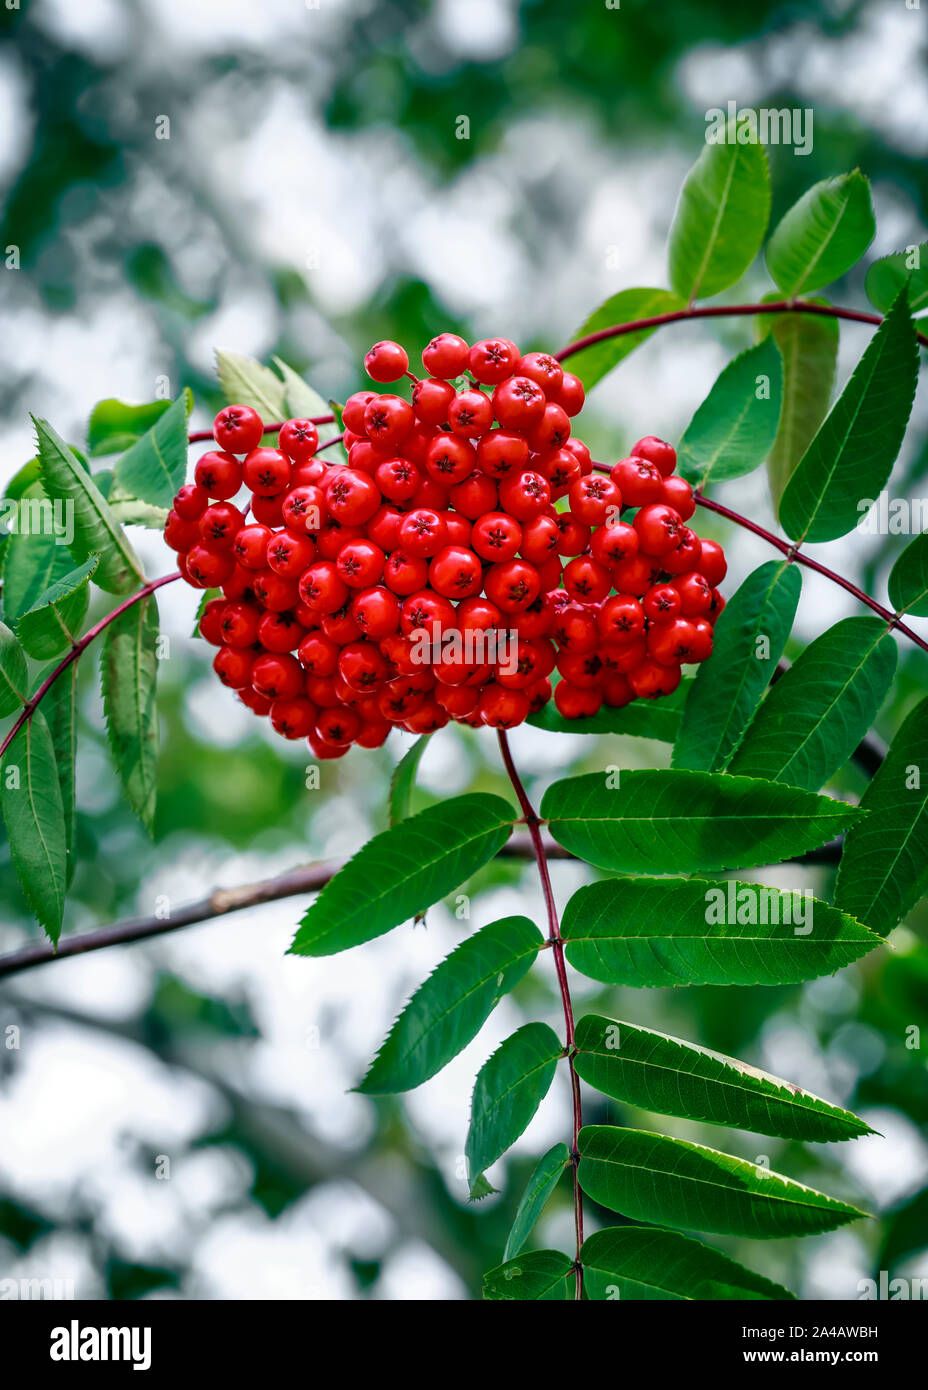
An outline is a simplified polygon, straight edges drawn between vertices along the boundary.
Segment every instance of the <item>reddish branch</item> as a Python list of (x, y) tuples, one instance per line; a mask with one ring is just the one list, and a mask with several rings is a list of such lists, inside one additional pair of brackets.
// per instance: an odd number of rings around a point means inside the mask
[[(739, 305), (693, 306), (608, 327), (574, 341), (553, 356), (562, 361), (586, 348), (607, 340), (635, 332), (644, 331), (683, 320), (735, 316), (751, 316), (761, 314), (799, 313), (864, 323), (878, 326), (883, 320), (882, 315), (799, 300), (783, 300), (774, 302)], [(919, 332), (916, 337), (923, 346), (928, 346), (928, 336)]]
[(69, 652), (50, 673), (35, 693), (24, 705), (18, 717), (0, 744), (0, 758), (2, 756), (23, 725), (30, 719), (34, 711), (57, 679), (80, 655), (93, 640), (124, 612), (161, 587), (180, 578), (178, 571), (149, 582), (114, 608), (80, 638), (74, 642)]
[(576, 1244), (575, 1271), (575, 1298), (582, 1299), (583, 1277), (580, 1255), (583, 1238), (583, 1206), (578, 1174), (579, 1155), (578, 1140), (582, 1122), (582, 1110), (579, 1080), (574, 1063), (575, 1046), (574, 1041), (575, 1027), (562, 938), (548, 866), (546, 847), (541, 832), (541, 822), (529, 798), (513, 759), (506, 731), (500, 728), (498, 736), (503, 762), (521, 808), (531, 841), (544, 896), (551, 945), (554, 957), (565, 1022), (567, 1057), (571, 1081), (573, 1104), (573, 1141), (571, 1147), (571, 1157), (574, 1170), (574, 1205)]
[[(214, 441), (214, 436), (212, 428), (188, 433), (188, 443)], [(317, 417), (309, 417), (311, 422), (316, 425), (334, 422), (335, 418), (334, 414), (328, 414)], [(264, 423), (263, 428), (264, 434), (278, 432), (285, 422)]]

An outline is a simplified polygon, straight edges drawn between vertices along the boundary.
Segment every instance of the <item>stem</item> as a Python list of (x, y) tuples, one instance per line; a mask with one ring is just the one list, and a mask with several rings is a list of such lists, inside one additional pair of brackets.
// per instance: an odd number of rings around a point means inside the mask
[(87, 646), (111, 623), (124, 612), (159, 588), (182, 577), (178, 571), (150, 582), (124, 600), (74, 643), (67, 654), (47, 677), (35, 694), (24, 705), (18, 717), (0, 744), (1, 758), (21, 728), (29, 719), (55, 681), (80, 655)]
[[(690, 319), (787, 313), (809, 314), (875, 325), (882, 323), (883, 316), (860, 311), (798, 300), (794, 301), (783, 300), (766, 303), (689, 307), (608, 327), (580, 338), (553, 355), (561, 361), (584, 349), (604, 341), (631, 333), (655, 328), (671, 323)], [(918, 332), (917, 339), (924, 346), (928, 346), (928, 335)]]
[[(263, 904), (318, 891), (340, 870), (343, 861), (328, 860), (298, 868), (276, 876), (229, 889), (214, 888), (207, 897), (183, 907), (169, 919), (158, 916), (125, 920), (62, 940), (56, 949), (48, 942), (34, 943), (0, 957), (0, 977), (16, 974), (66, 957), (86, 954), (113, 946), (124, 945), (164, 935), (179, 929)], [(500, 858), (525, 860), (534, 858), (534, 846), (528, 835), (516, 835), (505, 843), (497, 853)], [(839, 839), (788, 862), (838, 864), (842, 843)], [(573, 855), (555, 842), (545, 839), (542, 845), (547, 859), (574, 859)], [(868, 771), (873, 772), (879, 764), (881, 751), (862, 744), (866, 751)]]
[[(188, 433), (188, 443), (215, 441), (212, 428)], [(331, 423), (336, 419), (333, 413), (317, 417), (309, 417), (311, 423), (317, 425)], [(278, 432), (286, 421), (263, 424), (263, 434)]]
[(531, 841), (542, 887), (548, 922), (548, 933), (554, 957), (565, 1022), (567, 1055), (571, 1081), (573, 1108), (573, 1138), (571, 1148), (571, 1158), (574, 1170), (574, 1204), (576, 1245), (575, 1268), (575, 1299), (582, 1299), (583, 1277), (580, 1253), (583, 1242), (583, 1207), (578, 1175), (578, 1138), (582, 1123), (582, 1109), (579, 1079), (574, 1064), (574, 1019), (562, 939), (554, 896), (549, 873), (546, 849), (540, 828), (541, 824), (514, 763), (506, 731), (499, 728), (498, 739), (503, 762), (522, 811)]
[(928, 644), (894, 613), (879, 603), (854, 583), (805, 554), (798, 547), (778, 537), (758, 524), (718, 502), (710, 499), (697, 492), (693, 498), (698, 504), (723, 516), (763, 539), (786, 556), (789, 561), (794, 561), (811, 569), (827, 578), (847, 591), (886, 621), (890, 628), (895, 628), (924, 650), (928, 652)]

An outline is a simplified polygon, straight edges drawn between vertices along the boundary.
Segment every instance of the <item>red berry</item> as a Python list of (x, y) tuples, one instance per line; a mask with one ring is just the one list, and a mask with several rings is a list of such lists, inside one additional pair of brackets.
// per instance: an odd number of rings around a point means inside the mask
[(693, 625), (686, 619), (676, 618), (665, 624), (652, 626), (649, 630), (647, 638), (648, 651), (653, 658), (664, 665), (673, 665), (691, 661), (693, 645), (696, 639), (696, 633)]
[[(652, 586), (642, 598), (641, 605), (645, 615), (652, 624), (662, 625), (670, 622), (680, 615), (682, 606), (681, 594), (675, 586), (666, 583)], [(711, 592), (706, 588), (706, 607), (711, 603)]]
[(642, 507), (634, 518), (633, 526), (638, 533), (641, 550), (651, 556), (662, 556), (675, 549), (680, 539), (682, 523), (678, 513), (664, 504), (658, 503)]
[(507, 429), (530, 430), (539, 424), (543, 418), (546, 404), (544, 393), (538, 385), (528, 377), (515, 376), (503, 381), (494, 391), (492, 398), (493, 411), (501, 426)]
[(528, 377), (533, 380), (540, 386), (549, 400), (555, 400), (563, 383), (564, 372), (559, 362), (553, 357), (544, 353), (529, 353), (521, 359), (516, 370), (518, 375)]
[(498, 503), (498, 490), (494, 480), (479, 470), (474, 470), (468, 478), (451, 488), (449, 492), (449, 501), (455, 512), (470, 520), (475, 520), (486, 514), (494, 511)]
[(600, 709), (602, 702), (601, 692), (594, 688), (582, 689), (565, 680), (561, 680), (554, 689), (554, 701), (559, 712), (565, 719), (576, 719), (594, 716)]
[(606, 599), (596, 617), (597, 628), (604, 642), (622, 645), (635, 641), (644, 631), (646, 613), (637, 599), (628, 594), (619, 594)]
[(643, 458), (654, 464), (664, 477), (668, 477), (674, 472), (676, 465), (676, 453), (672, 446), (655, 436), (646, 436), (638, 441), (631, 451), (634, 456)]
[(364, 413), (365, 430), (372, 445), (382, 453), (388, 455), (395, 453), (413, 427), (415, 418), (412, 406), (401, 397), (383, 394), (373, 397), (369, 402)]
[(566, 595), (567, 601), (555, 614), (552, 629), (552, 635), (560, 647), (580, 653), (592, 651), (599, 645), (601, 639), (597, 626), (596, 618), (592, 612)]
[(196, 484), (185, 484), (178, 490), (173, 503), (173, 510), (183, 521), (198, 521), (208, 505), (209, 498), (206, 489)]
[(489, 339), (477, 342), (470, 350), (468, 361), (469, 369), (477, 381), (486, 384), (498, 384), (510, 377), (516, 369), (519, 359), (519, 354), (514, 345), (504, 339)]
[(259, 623), (261, 611), (257, 606), (239, 601), (225, 603), (220, 618), (220, 626), (223, 644), (238, 648), (252, 648), (258, 638)]
[(428, 570), (426, 559), (403, 550), (394, 550), (389, 557), (384, 568), (384, 584), (395, 594), (407, 596), (423, 588), (427, 582)]
[(261, 417), (249, 406), (234, 404), (226, 407), (216, 415), (213, 425), (213, 435), (222, 450), (237, 454), (244, 454), (258, 446), (264, 432)]
[(380, 547), (368, 540), (359, 539), (346, 542), (339, 551), (336, 563), (336, 567), (340, 576), (349, 588), (358, 590), (368, 588), (378, 583), (382, 576), (386, 557)]
[(530, 706), (528, 698), (522, 690), (508, 690), (494, 681), (485, 686), (480, 696), (477, 708), (483, 722), (491, 727), (506, 729), (522, 723), (530, 714)]
[(638, 534), (634, 527), (618, 521), (615, 525), (599, 527), (592, 535), (591, 548), (593, 556), (602, 564), (615, 566), (626, 558), (637, 554), (639, 547)]
[(551, 516), (543, 514), (528, 519), (523, 525), (520, 552), (523, 558), (536, 565), (542, 565), (553, 558), (560, 568), (557, 559), (557, 549), (561, 536), (556, 520)]
[(291, 654), (265, 653), (255, 658), (251, 678), (253, 688), (260, 694), (271, 700), (292, 698), (302, 693), (304, 682), (304, 676), (300, 663)]
[(666, 500), (663, 495), (663, 479), (655, 465), (643, 459), (630, 457), (617, 461), (609, 474), (620, 490), (625, 504), (631, 507), (639, 507)]
[(473, 472), (475, 465), (475, 455), (473, 446), (464, 439), (451, 434), (440, 434), (430, 442), (426, 455), (426, 470), (431, 479), (447, 488), (464, 481)]
[(702, 574), (692, 570), (675, 580), (675, 590), (679, 595), (681, 616), (690, 619), (705, 617), (711, 610), (713, 601), (712, 588)]
[(354, 741), (361, 729), (361, 719), (355, 711), (345, 706), (335, 706), (320, 713), (315, 726), (316, 736), (324, 743), (339, 745), (347, 745)]
[(319, 442), (318, 429), (309, 419), (297, 418), (286, 421), (279, 432), (278, 441), (280, 450), (296, 463), (303, 463), (315, 454)]
[(652, 659), (646, 659), (627, 674), (628, 682), (636, 696), (644, 698), (654, 698), (671, 694), (681, 682), (681, 672), (679, 666), (665, 666)]
[(519, 550), (522, 542), (522, 528), (514, 517), (502, 512), (490, 511), (475, 521), (471, 537), (473, 548), (479, 556), (488, 561), (501, 561), (513, 558)]
[(566, 413), (560, 405), (550, 401), (545, 407), (541, 420), (528, 434), (528, 441), (534, 452), (545, 453), (560, 449), (570, 439), (570, 422)]
[(493, 408), (489, 398), (483, 392), (476, 389), (468, 389), (460, 392), (455, 396), (449, 408), (447, 417), (451, 430), (455, 435), (466, 438), (476, 438), (491, 430), (493, 423)]
[(583, 406), (585, 398), (584, 386), (578, 377), (568, 372), (564, 372), (562, 383), (555, 400), (565, 411), (568, 416), (572, 417), (579, 413)]
[(297, 650), (298, 658), (310, 676), (321, 677), (330, 677), (336, 672), (339, 649), (337, 645), (320, 632), (310, 632), (302, 639)]
[(314, 725), (318, 714), (316, 707), (305, 697), (298, 696), (291, 698), (273, 700), (270, 709), (270, 721), (274, 730), (286, 738), (291, 739), (307, 737)]
[(299, 593), (297, 582), (293, 579), (289, 579), (269, 569), (258, 572), (252, 582), (253, 592), (263, 606), (271, 612), (282, 612), (292, 609), (298, 601)]
[(255, 654), (250, 650), (236, 648), (229, 646), (222, 646), (213, 660), (213, 668), (222, 683), (233, 689), (242, 689), (250, 684)]
[(451, 333), (442, 333), (433, 339), (423, 351), (422, 358), (425, 369), (433, 376), (446, 379), (459, 376), (468, 369), (469, 347), (464, 339)]
[(587, 603), (598, 603), (604, 599), (612, 587), (612, 572), (590, 556), (581, 556), (570, 561), (564, 569), (564, 586), (572, 597)]
[(700, 555), (696, 566), (713, 588), (722, 582), (727, 572), (727, 564), (721, 546), (711, 540), (704, 539), (700, 543)]
[(265, 612), (258, 622), (257, 639), (265, 650), (278, 653), (294, 651), (306, 635), (306, 630), (292, 612)]
[(208, 588), (220, 586), (228, 579), (235, 569), (235, 560), (230, 550), (216, 550), (202, 541), (189, 548), (186, 558), (188, 579), (195, 587)]
[(324, 493), (320, 487), (314, 484), (294, 486), (284, 496), (281, 505), (281, 512), (284, 523), (290, 530), (312, 533), (318, 532), (321, 528), (326, 512)]
[(500, 508), (522, 522), (545, 511), (551, 501), (550, 487), (546, 479), (540, 474), (527, 469), (524, 473), (509, 475), (501, 481), (499, 489)]
[(349, 589), (340, 576), (334, 563), (330, 561), (317, 561), (304, 572), (299, 581), (299, 597), (309, 607), (322, 613), (331, 613), (342, 607), (349, 597)]
[(701, 559), (701, 541), (690, 528), (683, 526), (681, 530), (679, 542), (671, 552), (662, 556), (661, 560), (664, 570), (674, 576), (683, 574), (698, 567)]
[(378, 383), (388, 383), (397, 381), (407, 372), (409, 364), (407, 352), (397, 343), (389, 340), (376, 343), (367, 353), (364, 360), (365, 369), (370, 377)]
[(165, 525), (164, 536), (166, 544), (172, 549), (181, 554), (185, 554), (202, 539), (198, 521), (194, 520), (183, 520), (173, 508), (169, 513)]
[(316, 547), (312, 539), (304, 533), (284, 530), (273, 535), (267, 544), (266, 553), (266, 561), (269, 568), (286, 579), (298, 580), (302, 573), (315, 557)]
[(436, 555), (447, 542), (447, 527), (445, 521), (436, 511), (426, 508), (417, 508), (404, 516), (399, 528), (399, 542), (409, 556), (422, 558)]
[(210, 644), (216, 646), (222, 645), (223, 641), (221, 626), (221, 615), (226, 605), (226, 601), (220, 597), (207, 602), (199, 619), (198, 628), (200, 635)]
[(332, 517), (339, 522), (348, 525), (361, 525), (370, 520), (381, 504), (381, 494), (373, 479), (363, 472), (344, 467), (331, 469), (324, 486), (327, 507)]
[(202, 455), (197, 462), (194, 473), (196, 485), (204, 490), (211, 499), (227, 500), (235, 496), (242, 486), (242, 467), (238, 461), (231, 453), (212, 450)]
[(242, 466), (242, 474), (245, 485), (254, 493), (262, 497), (274, 497), (288, 489), (290, 483), (291, 463), (287, 456), (280, 449), (266, 448), (256, 448), (247, 454)]
[(237, 562), (247, 569), (260, 570), (265, 567), (268, 543), (274, 534), (269, 527), (257, 523), (241, 527), (234, 539), (232, 549)]
[(571, 513), (583, 523), (590, 526), (603, 524), (614, 525), (618, 523), (622, 501), (621, 492), (614, 481), (601, 475), (589, 474), (573, 484), (568, 495)]
[(283, 522), (283, 505), (284, 497), (282, 493), (272, 496), (263, 496), (255, 495), (252, 500), (251, 509), (254, 520), (260, 524), (272, 528), (281, 526)]
[(663, 479), (661, 491), (661, 501), (675, 509), (684, 521), (689, 520), (694, 514), (696, 505), (691, 485), (684, 479), (676, 475), (672, 475)]
[(431, 376), (416, 382), (412, 390), (412, 403), (417, 418), (424, 424), (434, 426), (446, 424), (449, 418), (449, 408), (455, 397), (454, 388), (446, 381)]
[(528, 465), (530, 453), (528, 442), (523, 436), (507, 430), (497, 429), (485, 434), (477, 445), (477, 462), (482, 471), (492, 478), (500, 478), (511, 472), (520, 472)]
[(474, 595), (480, 591), (483, 583), (483, 573), (480, 561), (471, 549), (455, 545), (447, 545), (441, 549), (431, 561), (429, 568), (429, 581), (436, 592), (448, 598), (459, 599)]
[(541, 591), (540, 581), (536, 567), (523, 559), (513, 559), (497, 564), (492, 564), (486, 574), (484, 587), (487, 595), (504, 613), (514, 613), (522, 611), (530, 605)]
[(400, 604), (396, 595), (387, 588), (378, 585), (362, 591), (352, 602), (351, 613), (364, 635), (373, 641), (379, 641), (396, 632), (399, 624)]
[(363, 693), (373, 691), (383, 684), (390, 672), (390, 666), (375, 642), (362, 640), (350, 643), (342, 648), (338, 660), (338, 672), (347, 685), (357, 692)]

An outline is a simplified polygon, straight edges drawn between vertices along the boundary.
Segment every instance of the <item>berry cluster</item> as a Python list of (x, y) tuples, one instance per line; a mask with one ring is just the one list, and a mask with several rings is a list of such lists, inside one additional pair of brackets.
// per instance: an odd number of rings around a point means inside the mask
[[(428, 376), (415, 379), (402, 346), (382, 341), (370, 350), (364, 364), (376, 384), (413, 380), (411, 398), (364, 390), (348, 399), (343, 414), (348, 465), (325, 462), (314, 422), (295, 418), (281, 426), (277, 448), (263, 447), (264, 423), (250, 407), (231, 404), (214, 419), (215, 449), (199, 458), (193, 483), (180, 488), (164, 532), (189, 583), (201, 589), (220, 587), (224, 596), (205, 603), (199, 632), (219, 649), (213, 663), (219, 678), (286, 738), (306, 738), (319, 758), (341, 756), (352, 744), (379, 747), (394, 724), (414, 733), (430, 732), (450, 720), (508, 729), (548, 702), (556, 668), (555, 706), (568, 719), (671, 693), (681, 681), (681, 664), (703, 661), (712, 650), (712, 628), (724, 602), (717, 588), (727, 569), (722, 549), (689, 529), (694, 503), (689, 483), (675, 474), (676, 451), (657, 437), (645, 437), (610, 472), (596, 471), (587, 447), (571, 435), (571, 420), (585, 400), (581, 382), (545, 353), (522, 354), (508, 339), (489, 339), (472, 345), (443, 332), (421, 354)], [(248, 504), (233, 502), (244, 486)]]

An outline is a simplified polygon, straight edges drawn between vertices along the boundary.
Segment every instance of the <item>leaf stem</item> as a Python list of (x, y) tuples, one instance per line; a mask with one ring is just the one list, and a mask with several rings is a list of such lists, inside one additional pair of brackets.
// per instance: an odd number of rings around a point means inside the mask
[(541, 832), (541, 822), (532, 804), (513, 759), (507, 733), (504, 729), (498, 729), (498, 738), (503, 763), (523, 813), (524, 822), (528, 829), (542, 887), (548, 922), (548, 933), (554, 957), (564, 1016), (566, 1052), (571, 1082), (573, 1110), (573, 1135), (571, 1147), (571, 1158), (574, 1170), (574, 1207), (576, 1240), (575, 1273), (575, 1299), (581, 1299), (583, 1292), (583, 1273), (579, 1255), (583, 1242), (583, 1201), (578, 1176), (578, 1138), (582, 1123), (582, 1106), (579, 1079), (573, 1062), (575, 1029), (572, 1004), (557, 910), (550, 877), (546, 849)]
[(163, 586), (180, 578), (180, 570), (151, 581), (125, 599), (75, 642), (67, 654), (49, 674), (32, 697), (28, 700), (11, 728), (0, 743), (1, 758), (23, 725), (31, 718), (34, 711), (57, 679), (75, 661), (91, 642), (125, 611)]
[[(214, 441), (214, 436), (212, 428), (196, 431), (188, 433), (188, 443)], [(328, 414), (317, 417), (309, 417), (311, 423), (317, 425), (335, 422), (335, 414)], [(279, 431), (285, 422), (281, 421), (263, 424), (263, 433), (267, 434)]]
[[(655, 328), (671, 323), (692, 319), (789, 313), (809, 314), (869, 324), (877, 326), (884, 320), (882, 315), (801, 300), (764, 302), (734, 305), (690, 306), (683, 309), (607, 327), (574, 341), (553, 355), (560, 361), (598, 343), (631, 333)], [(918, 332), (917, 339), (924, 346), (928, 346), (928, 335)]]

